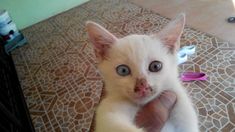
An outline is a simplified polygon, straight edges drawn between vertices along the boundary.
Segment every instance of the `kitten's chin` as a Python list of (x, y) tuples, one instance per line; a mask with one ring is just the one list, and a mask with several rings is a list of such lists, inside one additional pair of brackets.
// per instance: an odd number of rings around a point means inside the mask
[(129, 100), (138, 105), (142, 105), (146, 104), (155, 98), (156, 98), (159, 93), (160, 92), (158, 92), (155, 90), (151, 91), (150, 93), (142, 94), (130, 93), (132, 94), (127, 94), (126, 97), (130, 99)]
[(150, 95), (152, 96), (138, 97), (133, 97), (131, 98), (132, 102), (133, 102), (139, 105), (145, 105), (146, 104), (155, 98), (157, 95)]

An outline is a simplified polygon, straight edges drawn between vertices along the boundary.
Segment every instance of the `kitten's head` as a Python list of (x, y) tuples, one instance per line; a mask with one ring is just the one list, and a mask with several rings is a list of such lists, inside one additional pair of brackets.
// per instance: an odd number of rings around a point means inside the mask
[(158, 33), (150, 35), (130, 35), (123, 38), (118, 38), (116, 37), (101, 26), (93, 22), (87, 22), (86, 25), (89, 37), (94, 46), (96, 56), (98, 60), (98, 67), (105, 80), (106, 88), (108, 94), (114, 94), (120, 96), (126, 97), (134, 102), (139, 104), (143, 104), (153, 99), (157, 95), (164, 90), (168, 83), (177, 78), (177, 64), (176, 53), (179, 46), (179, 40), (183, 30), (185, 22), (185, 15), (181, 14), (174, 20), (167, 25), (163, 30)]

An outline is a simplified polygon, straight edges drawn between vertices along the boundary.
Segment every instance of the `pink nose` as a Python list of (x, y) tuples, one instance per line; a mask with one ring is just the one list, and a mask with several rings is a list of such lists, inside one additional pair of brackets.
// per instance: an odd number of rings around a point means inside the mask
[(150, 91), (150, 88), (146, 80), (147, 79), (145, 79), (141, 78), (143, 79), (138, 79), (136, 80), (136, 84), (134, 90), (134, 92), (139, 93), (146, 93), (149, 89)]

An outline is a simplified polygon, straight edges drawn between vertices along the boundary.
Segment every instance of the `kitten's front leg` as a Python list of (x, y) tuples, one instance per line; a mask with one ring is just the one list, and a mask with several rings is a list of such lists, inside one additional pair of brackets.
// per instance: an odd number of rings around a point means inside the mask
[(138, 109), (137, 107), (126, 101), (121, 100), (117, 100), (110, 98), (105, 98), (100, 104), (97, 110), (96, 117), (96, 132), (144, 132), (143, 129), (139, 128), (135, 125), (133, 121), (136, 113)]
[(199, 132), (198, 121), (197, 116), (190, 99), (187, 95), (185, 91), (183, 90), (179, 92), (176, 92), (177, 96), (177, 102), (171, 114), (171, 116), (169, 120), (169, 123), (172, 123), (175, 129), (175, 132)]
[(128, 119), (123, 115), (116, 113), (108, 113), (110, 114), (105, 113), (107, 114), (102, 114), (102, 117), (97, 116), (96, 121), (96, 132), (144, 132), (144, 130), (140, 128), (137, 128), (135, 124), (134, 124)]

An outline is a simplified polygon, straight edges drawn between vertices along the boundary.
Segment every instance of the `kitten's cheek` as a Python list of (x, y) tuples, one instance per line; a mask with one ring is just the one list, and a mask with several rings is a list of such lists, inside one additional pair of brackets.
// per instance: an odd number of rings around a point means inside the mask
[(127, 87), (127, 88), (122, 89), (122, 94), (127, 97), (130, 98), (134, 97), (133, 96), (133, 94), (132, 89)]

